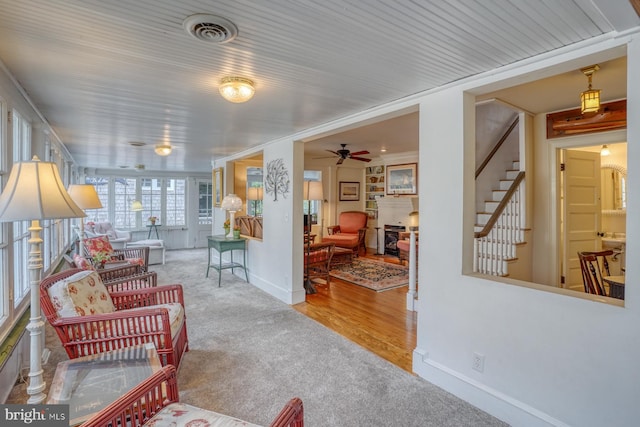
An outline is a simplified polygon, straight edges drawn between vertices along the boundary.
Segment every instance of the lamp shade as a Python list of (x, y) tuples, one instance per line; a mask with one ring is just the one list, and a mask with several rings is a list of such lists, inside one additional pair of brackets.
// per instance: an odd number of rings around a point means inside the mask
[(143, 206), (141, 202), (136, 200), (131, 203), (131, 205), (130, 210), (134, 212), (142, 211), (143, 210)]
[(82, 209), (99, 209), (103, 207), (94, 186), (90, 184), (73, 184), (69, 186), (68, 191), (69, 194), (75, 203)]
[(318, 181), (305, 181), (303, 189), (303, 200), (324, 200), (323, 193), (323, 189), (322, 182)]
[(247, 199), (250, 200), (262, 200), (263, 198), (263, 188), (261, 187), (249, 187), (247, 190)]
[(6, 186), (0, 197), (0, 221), (36, 220), (64, 218), (86, 217), (85, 213), (74, 201), (65, 188), (59, 175), (57, 166), (50, 162), (42, 162), (35, 155), (31, 161), (20, 162), (13, 165)]
[(229, 194), (224, 197), (221, 203), (221, 208), (225, 210), (234, 212), (239, 211), (242, 207), (243, 203), (241, 199), (235, 194)]

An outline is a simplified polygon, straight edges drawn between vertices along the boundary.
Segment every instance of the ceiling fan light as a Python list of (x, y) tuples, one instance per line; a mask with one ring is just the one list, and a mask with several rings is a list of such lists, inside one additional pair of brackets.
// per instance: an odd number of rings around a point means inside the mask
[(157, 144), (154, 149), (156, 154), (162, 156), (168, 156), (172, 151), (172, 146), (168, 144)]
[(225, 77), (220, 81), (219, 91), (222, 96), (227, 100), (234, 103), (242, 103), (251, 99), (255, 93), (255, 88), (252, 80), (240, 77)]

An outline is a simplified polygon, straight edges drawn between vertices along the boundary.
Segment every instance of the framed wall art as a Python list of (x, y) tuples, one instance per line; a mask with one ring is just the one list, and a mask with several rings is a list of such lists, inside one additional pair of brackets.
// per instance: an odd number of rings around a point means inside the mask
[(339, 181), (339, 201), (360, 201), (360, 182), (351, 182)]
[(409, 163), (407, 164), (391, 165), (387, 166), (386, 189), (386, 195), (417, 195), (417, 163)]
[(223, 167), (220, 167), (213, 170), (212, 182), (212, 186), (213, 206), (216, 207), (220, 207), (222, 202), (223, 194)]

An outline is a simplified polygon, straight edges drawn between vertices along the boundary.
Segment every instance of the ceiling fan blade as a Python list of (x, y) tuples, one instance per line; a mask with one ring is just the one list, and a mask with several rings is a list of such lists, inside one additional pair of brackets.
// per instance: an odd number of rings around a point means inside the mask
[(327, 159), (334, 158), (337, 156), (333, 155), (335, 156), (331, 156), (317, 157), (312, 158), (314, 159)]
[(355, 157), (351, 156), (350, 158), (354, 160), (362, 161), (366, 162), (370, 162), (371, 160), (371, 159), (359, 157)]
[(330, 150), (325, 150), (337, 156), (341, 156), (340, 155), (338, 152)]
[(350, 152), (351, 156), (356, 156), (369, 154), (369, 152), (365, 150), (364, 150), (362, 151), (360, 151), (351, 153)]
[(336, 164), (337, 165), (339, 165), (343, 163), (344, 162), (344, 158), (339, 158)]

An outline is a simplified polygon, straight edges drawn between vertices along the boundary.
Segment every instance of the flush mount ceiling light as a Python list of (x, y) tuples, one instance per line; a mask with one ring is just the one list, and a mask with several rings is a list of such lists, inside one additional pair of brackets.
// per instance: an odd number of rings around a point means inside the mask
[(227, 100), (234, 103), (242, 103), (247, 101), (253, 97), (255, 90), (253, 81), (249, 79), (241, 77), (223, 77), (220, 83), (219, 91), (222, 96)]
[(600, 89), (592, 89), (592, 77), (595, 72), (599, 70), (599, 66), (598, 64), (588, 67), (582, 68), (581, 71), (588, 79), (588, 90), (581, 93), (581, 111), (584, 115), (584, 113), (595, 112), (600, 109)]
[(609, 156), (611, 154), (610, 149), (606, 146), (608, 145), (603, 145), (600, 152), (601, 156)]
[(168, 144), (157, 144), (154, 149), (156, 154), (162, 156), (168, 156), (172, 151), (172, 146)]

